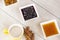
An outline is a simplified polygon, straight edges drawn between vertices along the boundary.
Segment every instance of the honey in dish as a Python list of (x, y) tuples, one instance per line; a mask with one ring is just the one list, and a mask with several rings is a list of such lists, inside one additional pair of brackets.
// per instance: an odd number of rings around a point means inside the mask
[(51, 23), (43, 24), (43, 27), (46, 37), (51, 36), (57, 34), (58, 34), (58, 30), (57, 30), (55, 22), (49, 22)]

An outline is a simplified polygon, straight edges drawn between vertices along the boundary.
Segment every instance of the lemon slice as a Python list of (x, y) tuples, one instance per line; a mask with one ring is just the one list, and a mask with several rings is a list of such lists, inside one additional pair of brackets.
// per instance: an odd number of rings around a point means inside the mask
[(9, 34), (8, 29), (7, 28), (3, 30), (3, 33), (7, 35)]

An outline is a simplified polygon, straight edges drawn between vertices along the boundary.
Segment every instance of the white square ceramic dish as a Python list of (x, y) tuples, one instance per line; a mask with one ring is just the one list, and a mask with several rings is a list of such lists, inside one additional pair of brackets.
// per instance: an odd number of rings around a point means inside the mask
[(3, 6), (6, 7), (13, 6), (19, 3), (19, 0), (17, 0), (17, 2), (6, 6), (4, 0), (2, 0)]
[[(45, 21), (47, 22), (40, 23), (42, 30), (43, 34), (45, 39), (53, 37), (59, 35), (60, 32), (59, 31), (58, 25), (56, 20), (51, 20), (49, 21)], [(43, 27), (45, 27), (42, 25), (46, 25), (50, 23), (51, 23), (54, 22), (55, 26), (56, 29), (58, 33), (56, 34), (51, 35), (47, 37), (46, 38), (46, 34)], [(51, 26), (50, 25), (50, 27), (51, 27)], [(49, 29), (48, 28), (48, 30), (49, 30)], [(51, 30), (52, 30), (52, 29), (51, 28)], [(54, 30), (54, 29), (53, 28), (53, 30)]]
[[(23, 18), (23, 21), (25, 21), (32, 20), (39, 17), (36, 7), (34, 4), (30, 4), (19, 8), (21, 14)], [(30, 7), (32, 7), (32, 5), (34, 9), (33, 10), (36, 14), (37, 16), (34, 17), (29, 19), (29, 18), (26, 20), (24, 18), (24, 16), (22, 10), (26, 9), (25, 10), (25, 11)], [(27, 13), (26, 12), (26, 14), (27, 14)]]

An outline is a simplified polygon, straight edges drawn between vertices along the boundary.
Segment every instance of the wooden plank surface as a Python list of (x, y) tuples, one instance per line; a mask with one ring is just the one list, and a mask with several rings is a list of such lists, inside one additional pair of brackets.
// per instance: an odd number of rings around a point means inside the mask
[[(60, 17), (60, 8), (59, 8), (60, 7), (60, 0), (33, 0), (32, 2), (31, 0), (25, 0), (25, 1), (24, 0), (20, 0), (19, 3), (15, 5), (9, 6), (8, 7), (4, 6), (4, 4), (2, 3), (2, 1), (0, 1), (1, 3), (0, 3), (0, 7), (2, 10), (0, 10), (0, 11), (4, 10), (5, 11), (9, 14), (6, 15), (3, 13), (3, 14), (1, 14), (2, 12), (0, 12), (1, 15), (1, 17), (0, 17), (1, 19), (0, 20), (3, 25), (3, 23), (6, 23), (5, 25), (9, 26), (10, 24), (16, 23), (16, 22), (19, 23), (19, 22), (18, 22), (14, 19), (13, 18), (10, 18), (10, 16), (9, 15), (13, 16), (15, 18), (21, 22), (22, 22), (23, 24), (28, 25), (31, 27), (31, 28), (34, 32), (36, 32), (38, 35), (41, 35), (43, 37), (42, 35), (43, 35), (42, 32), (40, 25), (40, 23), (47, 20), (56, 19), (58, 23), (59, 26), (60, 26), (60, 19), (58, 19)], [(39, 18), (35, 19), (35, 20), (30, 20), (31, 21), (25, 22), (23, 20), (20, 14), (19, 9), (20, 7), (34, 3), (36, 6), (39, 15)], [(47, 40), (59, 40), (60, 39), (60, 36), (52, 37), (53, 38), (47, 39)], [(42, 39), (40, 39), (39, 37), (36, 37), (36, 40), (42, 40)], [(8, 19), (9, 21), (8, 23), (6, 23), (7, 21), (6, 19)], [(33, 1), (35, 1), (35, 2), (33, 2)], [(34, 29), (36, 29), (35, 31)], [(1, 37), (2, 35), (0, 37), (3, 38)], [(37, 2), (35, 3), (35, 2)], [(36, 4), (36, 3), (38, 3)], [(39, 4), (37, 5), (37, 4)], [(56, 16), (58, 16), (56, 17)], [(2, 40), (4, 40), (2, 39)], [(7, 39), (7, 40), (9, 40)], [(47, 9), (47, 10), (46, 10)], [(52, 13), (52, 14), (51, 14)], [(2, 16), (3, 15), (3, 16)], [(8, 15), (8, 16), (7, 15)], [(55, 16), (56, 15), (56, 16)], [(58, 18), (57, 18), (58, 17)], [(8, 23), (9, 23), (9, 24)], [(8, 25), (7, 24), (8, 24)], [(60, 28), (60, 27), (59, 28)], [(24, 40), (24, 39), (23, 40)]]

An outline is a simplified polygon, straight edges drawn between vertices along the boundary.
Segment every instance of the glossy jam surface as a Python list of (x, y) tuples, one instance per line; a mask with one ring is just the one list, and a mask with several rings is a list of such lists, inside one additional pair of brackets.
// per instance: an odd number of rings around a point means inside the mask
[(11, 5), (9, 4), (13, 4), (17, 2), (17, 0), (4, 0), (6, 6)]
[(44, 24), (43, 27), (46, 37), (51, 36), (59, 33), (58, 32), (58, 31), (56, 27), (55, 22), (51, 22), (51, 23)]
[(27, 20), (37, 17), (37, 16), (34, 6), (31, 6), (21, 9), (24, 19)]

